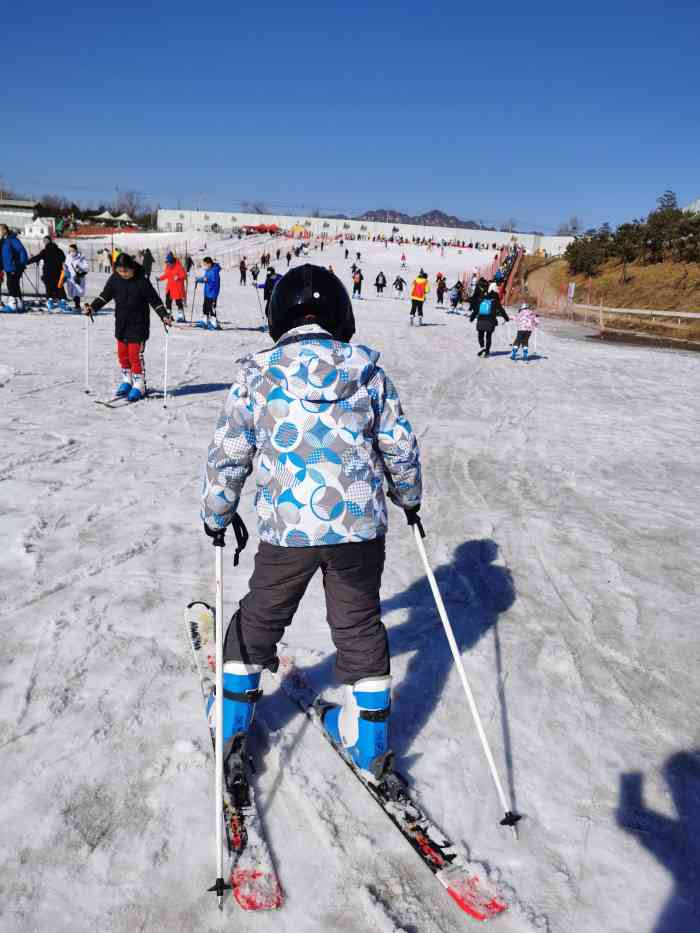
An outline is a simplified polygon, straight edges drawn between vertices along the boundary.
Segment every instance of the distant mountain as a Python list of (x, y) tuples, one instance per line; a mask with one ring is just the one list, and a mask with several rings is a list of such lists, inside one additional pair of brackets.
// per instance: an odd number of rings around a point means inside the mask
[(438, 210), (431, 210), (419, 215), (411, 215), (398, 211), (386, 209), (368, 211), (352, 219), (363, 221), (397, 223), (452, 228), (465, 228), (490, 230), (495, 228), (484, 226), (473, 220), (464, 220), (454, 215), (450, 215)]

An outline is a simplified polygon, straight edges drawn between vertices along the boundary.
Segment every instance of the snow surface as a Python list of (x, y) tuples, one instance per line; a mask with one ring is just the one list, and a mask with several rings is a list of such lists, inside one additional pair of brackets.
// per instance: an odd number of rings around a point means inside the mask
[[(567, 933), (699, 930), (698, 869), (699, 787), (697, 580), (700, 471), (697, 454), (699, 356), (595, 342), (573, 326), (545, 321), (532, 363), (509, 361), (506, 328), (498, 328), (492, 359), (478, 360), (473, 325), (428, 303), (425, 328), (408, 328), (408, 300), (375, 300), (371, 283), (380, 267), (392, 283), (402, 250), (362, 244), (367, 300), (355, 303), (359, 340), (380, 350), (420, 439), (424, 461), (426, 541), (505, 785), (523, 819), (518, 843), (499, 824), (500, 810), (414, 545), (401, 514), (393, 510), (383, 594), (395, 676), (393, 734), (400, 767), (414, 784), (428, 812), (507, 892), (513, 907), (492, 929)], [(222, 917), (206, 889), (213, 880), (213, 784), (210, 745), (181, 613), (190, 599), (213, 599), (213, 550), (199, 529), (198, 500), (205, 451), (238, 356), (267, 344), (255, 291), (226, 271), (219, 313), (230, 327), (218, 335), (191, 329), (171, 332), (169, 352), (170, 383), (177, 388), (166, 409), (156, 399), (119, 411), (96, 406), (92, 399), (110, 395), (117, 375), (110, 316), (90, 324), (92, 396), (83, 394), (83, 319), (57, 315), (1, 316), (0, 594), (2, 598), (0, 930), (4, 931), (430, 931), (455, 931), (472, 927), (306, 719), (268, 681), (255, 726), (256, 786), (287, 899), (278, 915), (245, 915), (229, 900)], [(284, 649), (307, 667), (311, 682), (333, 695), (332, 653), (318, 581), (303, 602)], [(409, 248), (409, 282), (422, 262), (430, 274), (471, 271), (471, 255)], [(255, 551), (254, 539), (234, 572), (227, 553), (227, 608), (244, 594)], [(150, 385), (162, 385), (163, 335), (155, 317), (146, 358)], [(330, 263), (350, 282), (338, 246), (311, 258)], [(243, 495), (242, 515), (253, 530), (252, 484)], [(89, 294), (96, 293), (105, 277), (90, 274)]]

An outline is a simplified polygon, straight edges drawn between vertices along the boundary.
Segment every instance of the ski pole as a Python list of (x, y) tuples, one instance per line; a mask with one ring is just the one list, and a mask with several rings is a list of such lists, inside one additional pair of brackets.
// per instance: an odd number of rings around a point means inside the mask
[(258, 286), (256, 284), (256, 295), (258, 300), (259, 308), (262, 317), (265, 319), (265, 314), (262, 307), (262, 303), (260, 298)]
[(209, 890), (217, 894), (219, 910), (223, 910), (223, 902), (224, 890), (231, 886), (224, 883), (223, 872), (223, 700), (223, 549), (225, 545), (225, 537), (223, 531), (212, 539), (215, 551), (216, 601), (215, 626), (215, 700), (216, 708), (215, 731), (215, 809), (216, 831), (216, 861), (217, 871), (215, 883)]
[(164, 365), (163, 395), (163, 408), (167, 408), (167, 387), (168, 365), (168, 342), (169, 332), (166, 326), (165, 331)]
[(92, 315), (88, 316), (85, 316), (85, 386), (84, 392), (88, 395), (90, 393), (89, 380), (89, 353), (90, 343), (89, 330), (92, 319)]
[(199, 283), (195, 279), (193, 294), (193, 298), (191, 306), (190, 323), (194, 322), (193, 321), (195, 308), (196, 299), (197, 287)]
[(512, 827), (517, 839), (517, 830), (516, 825), (520, 817), (509, 809), (495, 763), (463, 665), (462, 660), (446, 610), (433, 573), (429, 565), (422, 538), (425, 534), (417, 523), (413, 526), (416, 545), (420, 554), (453, 657), (483, 749), (504, 814), (501, 825)]

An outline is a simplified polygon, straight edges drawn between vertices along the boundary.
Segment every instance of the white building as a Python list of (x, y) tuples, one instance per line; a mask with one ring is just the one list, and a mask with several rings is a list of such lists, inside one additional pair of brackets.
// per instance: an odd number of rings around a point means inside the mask
[(35, 202), (5, 199), (0, 199), (0, 223), (4, 223), (10, 228), (16, 230), (23, 230), (26, 224), (32, 222), (36, 216), (38, 206)]
[(51, 217), (42, 217), (35, 219), (29, 223), (25, 224), (23, 232), (23, 236), (29, 239), (40, 239), (48, 236), (55, 237), (55, 219)]
[(163, 232), (179, 233), (198, 232), (229, 233), (244, 226), (275, 225), (286, 232), (294, 228), (306, 230), (312, 235), (334, 237), (342, 234), (367, 237), (380, 235), (384, 237), (401, 236), (407, 239), (429, 237), (438, 242), (459, 240), (465, 242), (494, 244), (498, 247), (515, 244), (523, 247), (531, 254), (544, 249), (551, 255), (561, 255), (573, 238), (569, 236), (545, 236), (497, 231), (440, 227), (295, 215), (254, 214), (241, 212), (203, 211), (158, 209), (158, 231)]

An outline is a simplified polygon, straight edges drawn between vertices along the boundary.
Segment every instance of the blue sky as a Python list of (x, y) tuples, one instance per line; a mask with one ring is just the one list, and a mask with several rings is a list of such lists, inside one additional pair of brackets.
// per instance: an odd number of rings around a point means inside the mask
[(549, 230), (575, 213), (586, 226), (620, 222), (647, 213), (663, 189), (675, 189), (682, 204), (700, 196), (699, 35), (700, 3), (621, 2), (551, 3), (401, 2), (210, 2), (201, 6), (177, 0), (164, 4), (40, 3), (25, 8), (14, 2), (2, 13), (5, 86), (1, 109), (0, 182), (36, 196), (51, 190), (79, 200), (114, 200), (116, 187), (140, 191), (163, 206), (194, 206), (199, 194), (208, 209), (238, 208), (241, 200), (262, 200), (274, 208), (356, 211), (388, 207), (414, 212), (437, 208), (491, 223), (514, 217), (520, 227)]

